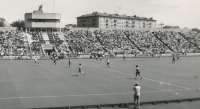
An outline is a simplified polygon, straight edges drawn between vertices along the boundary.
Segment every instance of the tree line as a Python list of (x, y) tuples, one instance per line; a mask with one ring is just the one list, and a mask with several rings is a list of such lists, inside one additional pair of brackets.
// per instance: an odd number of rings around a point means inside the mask
[[(20, 19), (16, 21), (14, 21), (9, 25), (12, 27), (17, 27), (19, 31), (20, 30), (22, 29), (25, 30), (25, 24), (24, 20), (20, 20)], [(7, 21), (3, 18), (0, 18), (0, 27), (5, 27), (6, 26), (5, 21)]]

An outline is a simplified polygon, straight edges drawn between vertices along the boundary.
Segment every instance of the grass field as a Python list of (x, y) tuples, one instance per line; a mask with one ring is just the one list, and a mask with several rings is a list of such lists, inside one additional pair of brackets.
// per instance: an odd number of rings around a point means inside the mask
[[(197, 87), (200, 87), (200, 82), (197, 81), (198, 78), (193, 78), (196, 76), (200, 77), (200, 57), (183, 57), (174, 64), (171, 63), (171, 57), (163, 58), (159, 60), (156, 58), (127, 58), (125, 62), (120, 58), (110, 59), (111, 69), (106, 66), (105, 58), (103, 64), (100, 62), (93, 59), (71, 59), (73, 65), (70, 69), (68, 66), (68, 60), (59, 60), (56, 66), (52, 60), (38, 60), (39, 64), (35, 66), (33, 60), (0, 60), (0, 109), (34, 108), (49, 107), (60, 107), (65, 106), (86, 105), (103, 104), (116, 103), (129, 103), (133, 102), (133, 86), (138, 81), (142, 89), (141, 90), (141, 101), (148, 101), (165, 100), (187, 98), (200, 97), (200, 92), (197, 92)], [(135, 65), (139, 65), (143, 80), (139, 78), (135, 79)], [(83, 70), (87, 75), (74, 76), (78, 73), (78, 64), (82, 62)]]

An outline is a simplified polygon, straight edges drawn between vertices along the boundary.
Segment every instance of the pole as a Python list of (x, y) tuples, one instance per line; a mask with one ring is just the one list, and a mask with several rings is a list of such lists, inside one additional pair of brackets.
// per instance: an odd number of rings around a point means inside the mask
[(53, 1), (53, 14), (54, 12), (54, 0)]

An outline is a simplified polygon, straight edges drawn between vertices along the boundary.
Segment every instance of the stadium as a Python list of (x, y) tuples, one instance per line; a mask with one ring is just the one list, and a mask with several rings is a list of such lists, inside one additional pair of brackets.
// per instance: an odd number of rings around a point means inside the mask
[[(0, 91), (0, 109), (45, 109), (85, 109), (89, 108), (98, 109), (103, 109), (126, 108), (131, 109), (135, 107), (134, 100), (134, 92), (133, 90), (134, 84), (138, 82), (141, 87), (141, 92), (140, 105), (142, 109), (173, 109), (199, 109), (200, 98), (199, 94), (200, 86), (199, 76), (200, 52), (200, 33), (188, 29), (166, 28), (155, 28), (156, 20), (142, 17), (111, 14), (104, 14), (96, 12), (78, 17), (77, 22), (80, 27), (74, 28), (64, 31), (62, 31), (60, 22), (61, 18), (61, 13), (44, 13), (41, 5), (38, 10), (31, 13), (24, 13), (25, 31), (13, 29), (1, 30), (0, 37)], [(140, 67), (141, 79), (135, 77), (136, 64)], [(105, 23), (100, 23), (102, 16), (102, 22), (109, 20), (108, 26), (106, 22), (105, 28), (100, 28)], [(85, 74), (79, 76), (79, 68)], [(149, 27), (149, 22), (153, 22), (153, 27)], [(121, 24), (116, 27), (113, 26), (116, 24)], [(136, 22), (133, 27), (132, 21)], [(100, 20), (93, 20), (94, 17)], [(116, 19), (121, 22), (116, 23)], [(96, 21), (95, 25), (91, 24)], [(109, 62), (110, 66), (107, 66)]]

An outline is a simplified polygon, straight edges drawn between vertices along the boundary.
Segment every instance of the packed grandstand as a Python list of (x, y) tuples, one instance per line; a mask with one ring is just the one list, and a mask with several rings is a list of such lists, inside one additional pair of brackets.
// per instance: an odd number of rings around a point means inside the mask
[(164, 31), (156, 30), (124, 30), (120, 29), (108, 30), (100, 30), (102, 29), (94, 30), (83, 30), (80, 29), (76, 30), (71, 30), (63, 32), (32, 32), (8, 31), (0, 31), (0, 48), (1, 56), (30, 56), (34, 55), (39, 56), (46, 56), (51, 55), (44, 52), (42, 45), (54, 45), (54, 52), (64, 54), (90, 54), (100, 52), (104, 54), (121, 54), (125, 53), (130, 54), (145, 54), (154, 56), (155, 54), (166, 53), (195, 53), (199, 52), (199, 48), (200, 34), (196, 32), (190, 31), (178, 31), (168, 30)]

